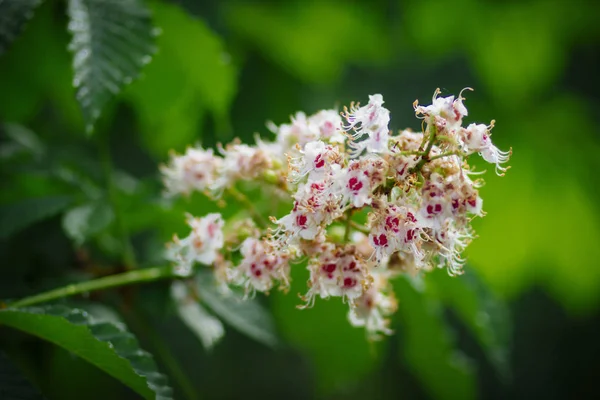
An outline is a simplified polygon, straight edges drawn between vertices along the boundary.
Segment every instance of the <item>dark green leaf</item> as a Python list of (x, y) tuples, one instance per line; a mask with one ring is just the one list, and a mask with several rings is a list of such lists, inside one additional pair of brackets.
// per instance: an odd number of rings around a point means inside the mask
[(491, 362), (502, 377), (507, 378), (509, 373), (508, 354), (511, 320), (506, 304), (494, 296), (490, 291), (479, 279), (476, 275), (476, 271), (469, 269), (463, 276), (451, 278), (444, 271), (439, 270), (427, 275), (426, 280), (428, 287), (428, 293), (436, 297), (453, 310), (475, 337)]
[(65, 233), (79, 245), (83, 244), (85, 241), (105, 228), (112, 222), (114, 215), (112, 208), (105, 202), (93, 202), (71, 209), (64, 215), (63, 222), (63, 226)]
[(119, 93), (124, 85), (129, 83), (138, 76), (144, 64), (149, 63), (155, 50), (154, 39), (156, 33), (152, 25), (149, 11), (141, 0), (70, 0), (68, 10), (70, 19), (69, 29), (73, 36), (69, 47), (73, 54), (73, 65), (74, 73), (73, 84), (77, 89), (77, 99), (82, 109), (88, 133), (92, 131), (95, 123), (108, 101)]
[(415, 374), (422, 386), (432, 397), (439, 400), (460, 399), (474, 399), (476, 395), (476, 380), (469, 362), (459, 351), (455, 349), (451, 339), (450, 332), (445, 325), (442, 312), (443, 308), (439, 301), (424, 291), (425, 282), (418, 280), (410, 281), (410, 278), (397, 278), (394, 283), (399, 302), (399, 313), (401, 317), (401, 358), (409, 363), (411, 372)]
[(210, 350), (223, 336), (225, 332), (223, 325), (220, 320), (209, 313), (195, 300), (194, 296), (190, 296), (186, 283), (179, 281), (174, 281), (171, 286), (171, 296), (175, 304), (177, 313), (186, 326), (194, 333), (202, 343), (206, 350)]
[(9, 359), (0, 351), (0, 399), (5, 400), (41, 400), (43, 398), (36, 388), (31, 385), (11, 363)]
[(0, 208), (0, 238), (8, 237), (22, 229), (34, 223), (57, 214), (66, 209), (73, 199), (67, 196), (54, 196), (52, 197), (34, 198), (25, 200), (14, 204), (2, 205)]
[(278, 343), (274, 325), (270, 314), (254, 299), (249, 299), (245, 300), (232, 294), (227, 296), (220, 294), (216, 287), (216, 283), (211, 273), (205, 271), (197, 274), (198, 294), (202, 302), (208, 305), (214, 313), (240, 332), (256, 340), (269, 346), (274, 346)]
[(158, 372), (155, 362), (150, 354), (141, 350), (135, 337), (125, 329), (123, 325), (105, 322), (96, 323), (83, 311), (60, 306), (47, 306), (18, 309), (8, 309), (0, 310), (0, 323), (39, 337), (60, 346), (94, 365), (120, 381), (134, 390), (146, 399), (172, 399), (172, 391), (168, 384), (166, 377)]
[(41, 3), (41, 0), (0, 0), (0, 54), (4, 53), (12, 41), (20, 34), (26, 23), (33, 16), (35, 7)]
[[(8, 143), (4, 143), (2, 149), (0, 149), (0, 159), (9, 159), (14, 153), (23, 152), (31, 154), (36, 157), (41, 157), (45, 151), (45, 146), (36, 134), (29, 129), (22, 125), (13, 123), (6, 123), (2, 125), (2, 130), (9, 140)], [(10, 151), (5, 150), (8, 147)]]

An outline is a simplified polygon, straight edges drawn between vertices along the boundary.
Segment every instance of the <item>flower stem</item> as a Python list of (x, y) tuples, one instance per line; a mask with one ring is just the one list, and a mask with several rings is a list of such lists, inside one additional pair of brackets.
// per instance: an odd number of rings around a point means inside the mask
[(352, 228), (352, 215), (354, 211), (353, 209), (349, 209), (347, 212), (346, 217), (346, 222), (343, 243), (348, 243), (349, 241)]
[(429, 155), (432, 148), (434, 144), (436, 137), (437, 131), (436, 127), (434, 123), (433, 123), (429, 125), (431, 132), (429, 136), (428, 143), (426, 148), (423, 153), (423, 156), (416, 166), (414, 167), (414, 171), (420, 171), (424, 164), (430, 161)]
[(457, 151), (455, 152), (451, 152), (440, 154), (437, 155), (429, 158), (429, 161), (449, 156), (457, 155), (461, 155), (462, 153)]
[(19, 300), (9, 304), (11, 308), (23, 307), (50, 301), (83, 293), (129, 285), (151, 282), (163, 279), (176, 278), (177, 276), (173, 271), (171, 266), (156, 267), (133, 270), (88, 281), (72, 284)]
[(358, 222), (352, 221), (351, 222), (351, 226), (358, 231), (368, 235), (370, 232), (370, 230), (366, 227), (357, 223)]
[(246, 206), (251, 215), (253, 216), (259, 226), (264, 228), (269, 225), (267, 221), (258, 211), (255, 206), (248, 198), (245, 194), (241, 192), (236, 188), (232, 186), (227, 189), (227, 193), (233, 197), (239, 202)]

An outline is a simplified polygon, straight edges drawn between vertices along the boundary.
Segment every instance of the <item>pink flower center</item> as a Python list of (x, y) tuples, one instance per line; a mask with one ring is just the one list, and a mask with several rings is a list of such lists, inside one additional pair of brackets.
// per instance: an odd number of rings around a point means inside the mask
[(323, 159), (321, 154), (318, 154), (314, 161), (315, 168), (322, 168), (325, 164), (325, 160)]
[(359, 191), (363, 186), (362, 182), (359, 181), (357, 177), (351, 177), (348, 184), (348, 188), (355, 193)]
[(348, 277), (346, 278), (345, 278), (343, 282), (344, 288), (350, 288), (355, 286), (357, 282), (356, 279), (355, 279)]
[(296, 217), (296, 224), (301, 227), (304, 228), (306, 227), (307, 219), (307, 218), (305, 215), (301, 214)]
[(387, 246), (388, 242), (387, 236), (384, 234), (380, 234), (379, 236), (375, 236), (373, 237), (373, 241), (376, 246), (380, 246), (383, 247)]
[(428, 205), (426, 209), (428, 214), (430, 214), (431, 215), (440, 213), (442, 211), (442, 207), (441, 204), (437, 204), (433, 205)]

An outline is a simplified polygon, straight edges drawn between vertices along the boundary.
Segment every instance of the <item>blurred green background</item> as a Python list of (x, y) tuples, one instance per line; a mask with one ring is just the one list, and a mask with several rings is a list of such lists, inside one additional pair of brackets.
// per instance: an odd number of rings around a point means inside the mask
[[(448, 96), (468, 86), (476, 89), (467, 95), (468, 123), (496, 121), (493, 140), (500, 149), (513, 148), (511, 169), (503, 179), (488, 171), (482, 195), (487, 216), (474, 222), (479, 236), (469, 248), (466, 275), (452, 279), (439, 272), (425, 278), (424, 291), (402, 279), (397, 286), (400, 308), (392, 323), (397, 334), (373, 345), (347, 323), (344, 304), (320, 301), (312, 310), (296, 311), (302, 276), (287, 297), (277, 293), (259, 300), (271, 309), (283, 344), (274, 350), (231, 330), (213, 350), (205, 351), (196, 337), (176, 318), (168, 302), (168, 284), (162, 283), (71, 300), (90, 308), (99, 302), (116, 310), (169, 376), (178, 368), (200, 398), (448, 399), (461, 398), (598, 398), (600, 374), (600, 181), (595, 174), (600, 168), (599, 96), (600, 46), (600, 3), (589, 0), (455, 1), (229, 1), (148, 1), (162, 35), (157, 38), (158, 53), (137, 79), (106, 107), (94, 135), (110, 139), (110, 151), (117, 169), (119, 205), (141, 266), (158, 265), (163, 244), (175, 232), (184, 233), (184, 210), (198, 215), (218, 209), (199, 196), (177, 202), (171, 210), (162, 207), (158, 164), (167, 161), (170, 148), (182, 152), (189, 143), (210, 146), (238, 137), (252, 143), (255, 132), (271, 138), (264, 122), (284, 123), (298, 109), (310, 113), (356, 101), (366, 102), (369, 94), (382, 93), (392, 116), (391, 128), (421, 128), (411, 106), (415, 98), (427, 105), (437, 86)], [(0, 298), (16, 298), (78, 280), (120, 271), (113, 211), (105, 203), (97, 141), (88, 137), (74, 94), (64, 2), (47, 0), (36, 12), (21, 36), (0, 57), (1, 205), (21, 204), (14, 214), (24, 220), (39, 218), (25, 200), (57, 195), (56, 214), (0, 240)], [(0, 345), (32, 383), (50, 399), (91, 398), (136, 398), (124, 386), (64, 351), (12, 330), (0, 329)], [(85, 226), (64, 230), (64, 212), (76, 207), (92, 216)], [(178, 398), (188, 397), (179, 380), (171, 379)]]

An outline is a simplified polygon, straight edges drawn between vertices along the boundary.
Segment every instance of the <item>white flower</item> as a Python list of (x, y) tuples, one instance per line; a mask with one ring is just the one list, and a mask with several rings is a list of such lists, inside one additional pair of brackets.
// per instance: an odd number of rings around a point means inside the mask
[(470, 88), (464, 88), (455, 100), (454, 96), (442, 97), (437, 96), (442, 92), (438, 89), (435, 90), (432, 100), (432, 104), (428, 106), (420, 106), (415, 101), (414, 108), (417, 116), (422, 115), (432, 117), (438, 117), (446, 122), (441, 125), (448, 125), (452, 127), (461, 125), (463, 117), (468, 115), (468, 112), (463, 103), (464, 98), (462, 96), (463, 90), (473, 90)]
[(210, 265), (214, 263), (217, 257), (219, 250), (224, 246), (224, 239), (222, 230), (223, 226), (223, 221), (221, 215), (217, 213), (211, 213), (202, 218), (195, 218), (188, 214), (187, 217), (187, 223), (192, 228), (191, 232), (187, 237), (180, 239), (174, 235), (173, 242), (169, 244), (166, 258), (175, 263), (177, 269), (184, 275), (191, 271), (192, 263), (197, 262), (206, 265)]
[(272, 289), (276, 282), (280, 282), (289, 287), (289, 264), (288, 266), (289, 255), (272, 247), (268, 242), (251, 237), (244, 240), (241, 246), (242, 262), (236, 267), (231, 269), (228, 274), (230, 280), (235, 284), (245, 287), (247, 293), (251, 293), (255, 291), (266, 292)]
[(390, 335), (394, 332), (389, 328), (389, 319), (387, 317), (397, 310), (397, 302), (392, 288), (388, 281), (390, 274), (388, 271), (379, 271), (372, 274), (373, 280), (372, 286), (359, 297), (353, 300), (348, 314), (348, 318), (352, 326), (359, 327), (365, 327), (368, 339), (375, 340), (380, 339), (380, 334)]
[(268, 150), (264, 145), (255, 146), (251, 146), (244, 144), (234, 143), (219, 149), (224, 158), (218, 170), (219, 176), (215, 184), (220, 190), (231, 186), (237, 180), (251, 180), (255, 178), (264, 171), (272, 167), (272, 156)]
[(511, 151), (505, 152), (501, 151), (492, 143), (491, 138), (490, 128), (493, 127), (493, 122), (489, 127), (483, 124), (471, 124), (465, 129), (461, 129), (461, 138), (468, 155), (469, 154), (478, 152), (485, 161), (496, 165), (496, 173), (499, 175), (503, 174), (507, 169), (506, 167), (501, 167), (500, 164), (507, 162), (511, 156)]
[(460, 256), (473, 237), (468, 226), (461, 229), (454, 224), (451, 220), (447, 220), (444, 225), (435, 236), (435, 243), (438, 249), (438, 254), (439, 260), (438, 267), (446, 266), (449, 274), (453, 276), (462, 274), (462, 270), (465, 260)]
[(322, 140), (332, 143), (344, 143), (346, 138), (342, 129), (342, 120), (338, 111), (334, 110), (322, 110), (308, 118), (308, 123), (310, 131), (318, 131), (318, 137)]
[[(347, 131), (351, 129), (355, 131), (351, 136), (355, 140), (350, 144), (353, 150), (352, 155), (357, 157), (365, 149), (369, 152), (381, 153), (388, 151), (389, 131), (388, 125), (390, 120), (390, 115), (388, 110), (382, 106), (384, 102), (381, 94), (369, 95), (369, 103), (363, 107), (355, 106), (351, 106), (350, 110), (345, 110), (344, 116), (347, 122), (344, 128)], [(359, 141), (364, 135), (368, 135), (367, 140)]]
[(160, 168), (163, 175), (163, 180), (167, 194), (172, 195), (184, 194), (187, 195), (194, 190), (202, 192), (212, 191), (217, 177), (217, 170), (220, 168), (222, 161), (219, 157), (214, 156), (212, 149), (205, 150), (200, 148), (188, 148), (185, 154), (180, 156), (173, 154), (169, 164)]
[(306, 307), (313, 306), (316, 296), (324, 299), (330, 297), (341, 297), (349, 300), (353, 300), (361, 296), (365, 289), (370, 286), (371, 278), (365, 265), (354, 253), (354, 248), (342, 248), (329, 244), (323, 247), (323, 251), (309, 263), (308, 268), (310, 272), (309, 286), (310, 288), (304, 299), (307, 302)]
[(397, 251), (402, 251), (413, 254), (415, 259), (422, 259), (423, 255), (420, 249), (421, 235), (423, 226), (418, 223), (416, 210), (408, 206), (389, 203), (384, 200), (378, 200), (378, 206), (371, 216), (370, 226), (371, 232), (369, 236), (370, 243), (375, 250), (375, 259), (379, 262)]
[[(201, 148), (190, 149), (182, 156), (173, 156), (169, 165), (162, 168), (167, 191), (172, 194), (201, 191), (214, 196), (241, 180), (269, 183), (268, 194), (287, 196), (289, 213), (280, 218), (270, 217), (273, 227), (266, 226), (258, 210), (251, 210), (256, 223), (235, 224), (234, 219), (227, 230), (227, 248), (233, 255), (224, 253), (223, 221), (219, 214), (210, 214), (203, 218), (187, 217), (192, 233), (182, 239), (175, 237), (167, 256), (175, 265), (175, 272), (182, 276), (191, 276), (195, 262), (211, 265), (218, 282), (230, 292), (233, 285), (244, 287), (246, 296), (276, 288), (289, 289), (290, 269), (293, 261), (306, 260), (310, 276), (302, 308), (312, 306), (317, 298), (337, 297), (350, 306), (348, 317), (351, 325), (364, 327), (369, 338), (376, 339), (382, 334), (390, 334), (388, 316), (397, 308), (390, 280), (401, 272), (414, 275), (445, 267), (450, 275), (459, 275), (465, 262), (461, 255), (474, 236), (471, 224), (472, 217), (485, 215), (479, 191), (481, 179), (471, 180), (472, 171), (467, 162), (468, 155), (478, 153), (487, 161), (496, 165), (497, 174), (507, 170), (500, 165), (508, 160), (510, 153), (498, 150), (489, 139), (492, 125), (472, 124), (464, 128), (462, 122), (467, 113), (462, 95), (442, 97), (437, 89), (429, 106), (414, 104), (415, 113), (423, 120), (423, 132), (401, 131), (395, 135), (389, 131), (390, 114), (379, 94), (371, 95), (366, 106), (353, 105), (340, 116), (335, 110), (322, 110), (310, 116), (299, 111), (288, 124), (268, 125), (277, 137), (271, 142), (257, 138), (255, 145), (242, 144), (239, 140), (220, 148), (220, 155)], [(241, 194), (235, 198), (248, 207), (250, 199), (240, 199)]]
[(350, 204), (357, 208), (363, 207), (365, 205), (371, 204), (371, 198), (373, 190), (384, 182), (386, 177), (388, 166), (384, 160), (375, 156), (376, 157), (365, 157), (358, 160), (352, 160), (347, 168), (339, 171), (334, 179), (335, 181), (335, 190), (342, 198), (342, 204)]
[(290, 168), (292, 173), (291, 180), (298, 180), (308, 175), (308, 180), (317, 180), (325, 178), (327, 174), (331, 174), (335, 164), (339, 165), (343, 161), (337, 146), (328, 145), (319, 140), (307, 143), (301, 152), (303, 156), (296, 158), (290, 158)]
[(276, 134), (276, 142), (280, 144), (283, 150), (286, 151), (293, 149), (298, 144), (301, 148), (308, 142), (319, 138), (317, 135), (309, 129), (307, 115), (302, 112), (298, 112), (293, 116), (291, 118), (291, 123), (278, 126), (272, 122), (268, 122), (267, 126), (272, 132)]

